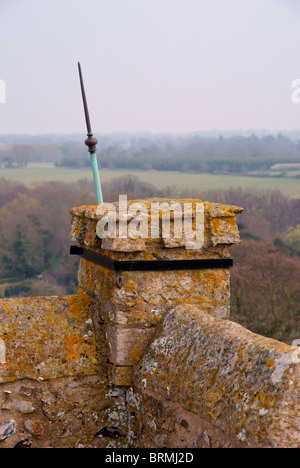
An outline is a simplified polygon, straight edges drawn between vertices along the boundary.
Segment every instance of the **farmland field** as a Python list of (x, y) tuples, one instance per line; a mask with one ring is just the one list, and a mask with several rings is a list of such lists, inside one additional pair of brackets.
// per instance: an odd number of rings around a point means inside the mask
[[(107, 182), (114, 178), (131, 174), (136, 176), (140, 179), (154, 185), (159, 189), (169, 186), (174, 186), (181, 192), (198, 189), (200, 193), (211, 189), (218, 190), (240, 187), (251, 190), (279, 190), (285, 195), (291, 198), (300, 198), (300, 178), (290, 177), (262, 177), (235, 175), (220, 175), (188, 173), (158, 171), (116, 170), (102, 169), (101, 172), (101, 182)], [(71, 183), (83, 178), (87, 178), (92, 179), (92, 171), (88, 168), (77, 169), (63, 168), (57, 168), (48, 164), (35, 164), (24, 168), (20, 168), (0, 169), (0, 176), (17, 181), (29, 186), (37, 183), (51, 180), (55, 181)]]

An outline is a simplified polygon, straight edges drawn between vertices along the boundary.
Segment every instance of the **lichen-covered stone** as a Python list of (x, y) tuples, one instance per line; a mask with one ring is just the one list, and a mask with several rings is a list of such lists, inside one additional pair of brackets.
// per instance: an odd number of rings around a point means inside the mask
[[(122, 259), (122, 253), (133, 254), (129, 257), (127, 254), (126, 259), (149, 259), (149, 254), (156, 258), (173, 258), (169, 250), (176, 249), (175, 258), (192, 258), (198, 253), (206, 259), (220, 254), (222, 249), (224, 254), (220, 256), (228, 256), (228, 251), (224, 247), (240, 242), (239, 233), (236, 225), (237, 215), (244, 210), (238, 207), (211, 203), (193, 199), (171, 200), (153, 199), (129, 201), (127, 205), (127, 211), (130, 211), (131, 207), (142, 203), (147, 211), (142, 214), (148, 224), (147, 237), (132, 239), (129, 235), (126, 239), (118, 235), (119, 231), (118, 225), (122, 217), (118, 214), (123, 210), (121, 202), (110, 204), (116, 211), (110, 217), (118, 224), (114, 232), (116, 237), (101, 239), (97, 236), (97, 222), (105, 217), (109, 219), (106, 211), (102, 209), (99, 215), (99, 206), (84, 206), (71, 209), (72, 219), (69, 237), (73, 241), (89, 247), (97, 251), (102, 248), (103, 251), (113, 252), (112, 259)], [(183, 221), (184, 206), (188, 205), (192, 207), (191, 214), (193, 229), (196, 229), (195, 219), (198, 205), (204, 203), (204, 245), (191, 251), (186, 248), (190, 241), (190, 233), (186, 233)], [(170, 233), (174, 235), (174, 225), (179, 220), (183, 225), (182, 236), (178, 238), (166, 237), (160, 228), (155, 237), (151, 236), (152, 230), (152, 223), (154, 216), (161, 224), (163, 217), (166, 213), (170, 218)], [(175, 205), (181, 207), (178, 213), (163, 209), (159, 210), (152, 207), (163, 205), (171, 206)], [(138, 215), (130, 214), (125, 217), (129, 225)], [(215, 252), (215, 246), (221, 246), (224, 248)]]
[(133, 372), (134, 370), (132, 366), (118, 366), (114, 364), (110, 364), (109, 369), (109, 381), (114, 385), (118, 387), (126, 387), (131, 385), (133, 378)]
[[(196, 200), (177, 200), (149, 199), (134, 201), (124, 205), (117, 203), (110, 205), (112, 212), (107, 211), (108, 205), (103, 205), (100, 211), (98, 206), (79, 207), (71, 210), (72, 218), (70, 238), (93, 251), (116, 260), (141, 260), (213, 258), (229, 258), (229, 245), (240, 242), (235, 216), (243, 209), (227, 205), (213, 204)], [(152, 338), (156, 327), (169, 310), (181, 304), (194, 304), (201, 307), (203, 311), (219, 319), (229, 318), (230, 298), (230, 274), (228, 269), (133, 272), (116, 273), (82, 259), (79, 270), (79, 289), (91, 298), (94, 310), (98, 312), (98, 320), (107, 335), (106, 352), (110, 363), (118, 368), (132, 366), (139, 361)], [(140, 238), (123, 238), (120, 232), (124, 234), (120, 226), (121, 221), (128, 226), (135, 218), (133, 207), (139, 207), (142, 202), (144, 208), (142, 221), (148, 226), (148, 236)], [(185, 232), (184, 216), (189, 218), (193, 225), (193, 230), (203, 228), (204, 240), (197, 250), (188, 248), (191, 232)], [(116, 222), (115, 228), (110, 231), (117, 237), (98, 239), (99, 230), (96, 223), (104, 217)], [(171, 237), (167, 237), (162, 224), (154, 237), (152, 232), (154, 218), (162, 223), (168, 215), (170, 226), (169, 233)], [(197, 208), (201, 205), (204, 224), (197, 223)], [(180, 222), (183, 227), (181, 239), (173, 238), (177, 228)], [(183, 215), (187, 203), (192, 209)], [(125, 378), (117, 381), (128, 382), (127, 373)], [(170, 206), (177, 208), (171, 211)]]
[(181, 306), (171, 312), (161, 324), (160, 332), (152, 343), (135, 374), (137, 387), (143, 385), (146, 391), (154, 392), (167, 402), (171, 401), (181, 405), (184, 409), (203, 417), (217, 428), (232, 437), (250, 446), (300, 447), (300, 402), (299, 398), (300, 380), (300, 350), (254, 334), (235, 323), (228, 321), (218, 321), (193, 306)]
[(0, 300), (0, 337), (5, 346), (5, 362), (0, 363), (0, 382), (7, 382), (27, 378), (35, 380), (41, 380), (73, 375), (91, 375), (99, 373), (99, 365), (97, 355), (97, 344), (94, 331), (89, 297), (82, 293), (74, 296), (69, 296), (42, 298), (27, 298), (5, 299)]
[(154, 333), (155, 329), (140, 329), (122, 328), (107, 326), (108, 343), (110, 350), (110, 362), (118, 367), (123, 366), (132, 366), (140, 360), (150, 340)]
[[(0, 448), (22, 447), (91, 448), (166, 448), (300, 447), (299, 430), (300, 350), (256, 335), (229, 321), (230, 273), (228, 269), (220, 269), (153, 272), (114, 272), (82, 259), (79, 271), (79, 294), (64, 297), (7, 299), (0, 302)], [(183, 230), (181, 239), (174, 235), (182, 217), (182, 205), (187, 202), (195, 209), (199, 200), (170, 200), (151, 199), (128, 202), (128, 213), (122, 212), (120, 203), (114, 204), (115, 212), (108, 216), (117, 221), (116, 232), (120, 232), (120, 222), (130, 223), (136, 221), (137, 208), (142, 202), (145, 209), (139, 219), (150, 228), (154, 219), (162, 220), (164, 214), (170, 214), (170, 238), (161, 226), (156, 236), (100, 239), (98, 222), (103, 216), (95, 205), (72, 209), (71, 240), (95, 252), (116, 260), (143, 260), (213, 258), (228, 258), (230, 245), (240, 242), (236, 219), (242, 208), (204, 202), (204, 224), (197, 224), (195, 211), (191, 211), (189, 220), (194, 228), (203, 229), (204, 241), (199, 248), (190, 249), (190, 231)], [(149, 211), (150, 207), (165, 202), (164, 208)], [(177, 209), (170, 211), (168, 203)]]
[(146, 389), (142, 382), (139, 387), (129, 388), (127, 392), (127, 399), (129, 419), (129, 433), (131, 436), (131, 446), (135, 448), (178, 448), (183, 449), (194, 448), (240, 448), (245, 447), (243, 443), (225, 433), (200, 415), (187, 410), (177, 403), (163, 398), (157, 393)]

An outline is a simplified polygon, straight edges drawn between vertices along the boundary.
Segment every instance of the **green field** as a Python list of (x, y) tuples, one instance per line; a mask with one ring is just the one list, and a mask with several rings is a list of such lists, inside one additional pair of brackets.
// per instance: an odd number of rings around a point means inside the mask
[[(300, 178), (284, 177), (253, 177), (234, 175), (221, 175), (169, 172), (122, 170), (111, 170), (105, 169), (101, 171), (101, 182), (107, 182), (114, 178), (126, 175), (133, 174), (142, 180), (152, 184), (161, 189), (168, 186), (176, 186), (180, 192), (197, 189), (200, 192), (211, 190), (236, 188), (241, 187), (248, 190), (279, 190), (285, 195), (291, 198), (300, 198)], [(74, 182), (82, 178), (87, 178), (92, 179), (92, 173), (90, 169), (86, 168), (80, 169), (58, 168), (44, 164), (37, 164), (24, 168), (0, 169), (0, 176), (17, 181), (29, 186), (37, 183), (51, 180), (63, 182)]]

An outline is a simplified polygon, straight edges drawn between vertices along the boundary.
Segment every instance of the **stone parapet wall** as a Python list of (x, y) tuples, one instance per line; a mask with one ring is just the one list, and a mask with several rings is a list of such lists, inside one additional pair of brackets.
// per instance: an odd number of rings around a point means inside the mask
[(109, 418), (108, 407), (113, 411), (115, 402), (109, 395), (110, 388), (106, 379), (100, 375), (92, 376), (67, 377), (48, 380), (41, 382), (29, 379), (24, 379), (0, 385), (0, 448), (28, 447), (33, 448), (103, 448), (103, 440), (94, 437), (103, 426), (114, 424)]
[[(77, 295), (60, 297), (0, 299), (0, 448), (30, 447), (137, 448), (300, 447), (299, 399), (300, 381), (300, 350), (254, 334), (230, 320), (230, 269), (221, 267), (160, 271), (116, 271), (81, 258), (79, 273), (79, 291)], [(194, 249), (187, 248), (191, 240), (185, 230), (181, 239), (165, 236), (161, 227), (157, 237), (99, 239), (99, 224), (106, 213), (100, 215), (97, 207), (73, 208), (70, 238), (76, 244), (108, 259), (122, 261), (138, 261), (230, 259), (230, 245), (240, 242), (236, 221), (241, 208), (204, 202), (202, 206), (204, 218), (203, 243)], [(170, 217), (170, 232), (175, 233), (176, 223), (182, 216), (181, 207), (186, 203), (195, 208), (197, 200), (149, 200), (129, 202), (126, 216), (118, 203), (113, 205), (112, 218), (117, 221), (117, 232), (123, 219), (128, 224), (135, 219), (136, 203), (142, 202), (146, 208), (142, 218), (149, 227), (153, 218), (163, 216), (159, 211), (148, 211), (153, 203), (176, 203), (177, 208)], [(198, 225), (191, 213), (193, 227)]]
[(94, 436), (105, 425), (112, 425), (115, 421), (110, 416), (116, 407), (124, 407), (124, 398), (111, 398), (106, 359), (103, 355), (104, 343), (101, 334), (94, 325), (90, 298), (85, 293), (72, 296), (5, 299), (0, 301), (0, 448), (11, 448), (29, 445), (33, 448), (48, 447), (55, 447), (59, 448), (84, 446), (103, 447), (103, 441)]
[[(4, 299), (0, 301), (0, 448), (28, 448), (49, 448), (105, 448), (111, 440), (96, 436), (103, 428), (118, 425), (124, 432), (127, 427), (127, 414), (125, 400), (125, 391), (121, 389), (114, 390), (108, 379), (108, 368), (104, 331), (100, 329), (88, 295), (82, 293), (71, 296)], [(127, 436), (123, 436), (119, 445), (128, 446)]]
[[(254, 334), (239, 325), (228, 320), (219, 321), (192, 306), (182, 306), (169, 313), (159, 326), (159, 331), (135, 371), (136, 397), (131, 400), (138, 403), (139, 427), (144, 427), (139, 436), (144, 440), (155, 440), (161, 446), (171, 440), (179, 448), (181, 443), (179, 434), (176, 443), (176, 434), (182, 428), (176, 419), (176, 410), (166, 426), (163, 415), (156, 408), (180, 408), (190, 414), (191, 421), (195, 415), (203, 421), (199, 425), (200, 433), (204, 434), (203, 420), (211, 426), (205, 430), (212, 446), (231, 446), (234, 440), (237, 447), (239, 442), (252, 447), (300, 447), (300, 349), (289, 346)], [(202, 446), (203, 440), (199, 440), (195, 426), (186, 416), (187, 426), (194, 427), (186, 433), (195, 446)], [(150, 399), (155, 410), (151, 420), (146, 402)], [(154, 438), (153, 423), (156, 427)]]

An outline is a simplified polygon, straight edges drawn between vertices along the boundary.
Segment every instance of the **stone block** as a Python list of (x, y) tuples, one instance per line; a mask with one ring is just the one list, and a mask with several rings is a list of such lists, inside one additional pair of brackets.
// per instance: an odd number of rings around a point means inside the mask
[(155, 329), (133, 329), (108, 326), (107, 329), (107, 338), (109, 346), (109, 358), (110, 362), (117, 366), (132, 366), (140, 360), (146, 348), (149, 341), (153, 335)]

